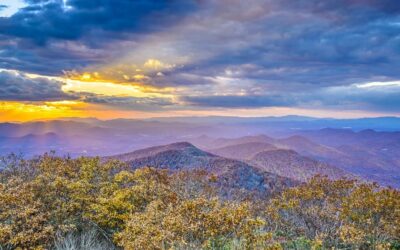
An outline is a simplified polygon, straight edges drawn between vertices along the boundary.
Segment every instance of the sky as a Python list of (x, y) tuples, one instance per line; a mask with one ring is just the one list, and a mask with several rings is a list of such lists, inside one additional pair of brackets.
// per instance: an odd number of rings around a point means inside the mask
[(236, 116), (272, 116), (299, 115), (346, 118), (384, 116), (400, 116), (400, 1), (390, 0), (160, 0), (0, 0), (0, 121), (23, 121), (64, 117), (96, 117), (101, 119), (223, 115)]

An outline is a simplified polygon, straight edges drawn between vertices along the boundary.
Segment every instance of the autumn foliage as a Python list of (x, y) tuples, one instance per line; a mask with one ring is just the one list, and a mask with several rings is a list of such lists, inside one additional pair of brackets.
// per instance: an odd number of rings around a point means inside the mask
[(169, 172), (148, 167), (134, 170), (117, 161), (102, 162), (100, 158), (62, 158), (48, 154), (27, 162), (15, 156), (4, 158), (1, 165), (0, 180), (0, 249), (59, 249), (62, 242), (89, 232), (94, 232), (95, 242), (106, 242), (107, 248), (124, 249), (400, 249), (400, 191), (345, 179), (332, 181), (324, 177), (316, 176), (307, 183), (276, 193), (273, 197), (247, 196), (242, 195), (226, 197), (219, 192), (219, 186), (215, 184), (215, 177), (202, 171)]

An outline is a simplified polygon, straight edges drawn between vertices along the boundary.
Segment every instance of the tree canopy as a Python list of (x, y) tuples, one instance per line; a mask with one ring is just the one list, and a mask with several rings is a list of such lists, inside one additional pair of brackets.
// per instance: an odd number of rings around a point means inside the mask
[(347, 179), (333, 180), (318, 175), (307, 182), (275, 194), (270, 199), (259, 196), (222, 196), (215, 184), (215, 176), (199, 170), (172, 172), (146, 167), (131, 171), (124, 163), (116, 161), (103, 161), (99, 158), (82, 157), (75, 159), (46, 154), (33, 160), (24, 160), (13, 155), (2, 159), (0, 177), (0, 249), (62, 249), (62, 242), (68, 240), (83, 244), (82, 235), (95, 230), (96, 242), (104, 242), (109, 248), (136, 249), (358, 249), (400, 249), (400, 191)]

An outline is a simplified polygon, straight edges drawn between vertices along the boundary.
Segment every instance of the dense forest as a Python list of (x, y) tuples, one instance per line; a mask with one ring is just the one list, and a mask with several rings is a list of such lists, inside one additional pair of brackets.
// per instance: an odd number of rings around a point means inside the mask
[(316, 176), (304, 183), (266, 195), (252, 193), (238, 189), (227, 195), (216, 180), (217, 176), (201, 170), (181, 171), (161, 170), (149, 167), (132, 170), (127, 164), (118, 161), (84, 157), (79, 158), (57, 157), (52, 154), (46, 154), (29, 161), (13, 155), (2, 158), (0, 177), (0, 249), (195, 249), (400, 249), (400, 192), (396, 189), (380, 187), (376, 184), (347, 179), (331, 180), (323, 176)]

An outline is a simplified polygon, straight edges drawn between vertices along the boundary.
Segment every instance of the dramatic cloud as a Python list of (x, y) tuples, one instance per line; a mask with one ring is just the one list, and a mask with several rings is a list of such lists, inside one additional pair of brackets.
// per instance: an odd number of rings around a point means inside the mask
[(89, 103), (99, 103), (125, 109), (156, 110), (194, 108), (249, 108), (278, 107), (361, 110), (399, 113), (399, 86), (358, 87), (359, 83), (378, 82), (391, 82), (400, 80), (400, 2), (391, 0), (233, 0), (173, 0), (169, 1), (149, 0), (128, 1), (110, 0), (95, 1), (79, 0), (30, 0), (25, 7), (9, 17), (0, 18), (0, 68), (12, 69), (45, 75), (51, 75), (100, 83), (107, 82), (150, 89), (154, 93), (167, 96), (125, 96), (87, 95), (80, 93), (80, 98)]
[(171, 1), (145, 0), (131, 1), (118, 1), (108, 0), (98, 1), (76, 0), (62, 1), (64, 0), (45, 0), (41, 1), (28, 1), (29, 5), (23, 8), (17, 13), (1, 22), (1, 32), (14, 37), (25, 38), (34, 42), (39, 45), (43, 45), (51, 39), (72, 40), (76, 40), (94, 32), (99, 32), (92, 35), (99, 38), (103, 32), (112, 32), (113, 36), (123, 37), (123, 32), (137, 33), (155, 31), (161, 29), (166, 25), (178, 21), (179, 17), (187, 13), (192, 8), (192, 1), (173, 0)]
[[(56, 103), (60, 100), (62, 104), (66, 104), (61, 101), (69, 100), (94, 104), (104, 105), (125, 110), (132, 110), (155, 111), (168, 107), (171, 107), (176, 104), (171, 98), (163, 97), (157, 97), (151, 94), (144, 93), (139, 95), (139, 97), (129, 96), (119, 96), (125, 91), (130, 89), (123, 89), (117, 93), (107, 92), (107, 90), (102, 94), (84, 91), (67, 91), (62, 89), (68, 85), (60, 78), (46, 78), (35, 75), (26, 74), (16, 71), (4, 71), (0, 71), (0, 100), (5, 101), (39, 102), (38, 106), (45, 102), (51, 102)], [(142, 96), (140, 95), (148, 95), (148, 97)], [(117, 86), (113, 86), (115, 89)]]
[(308, 109), (321, 109), (325, 108), (329, 109), (346, 110), (351, 110), (358, 109), (362, 110), (379, 111), (400, 112), (400, 82), (394, 82), (397, 84), (391, 84), (391, 82), (381, 82), (377, 85), (361, 84), (355, 84), (347, 86), (342, 86), (319, 89), (312, 91), (301, 91), (276, 94), (254, 95), (225, 95), (193, 96), (183, 97), (182, 101), (186, 102), (191, 105), (205, 107), (242, 108), (283, 107), (298, 107)]
[(44, 78), (32, 78), (27, 76), (27, 75), (16, 72), (4, 71), (0, 71), (0, 100), (19, 101), (53, 101), (71, 99), (76, 99), (76, 97), (70, 94), (65, 93), (61, 90), (63, 83), (55, 80), (51, 80)]
[[(177, 22), (194, 8), (194, 3), (190, 0), (183, 0), (161, 1), (155, 0), (121, 1), (106, 0), (102, 1), (72, 0), (65, 1), (61, 0), (44, 0), (42, 1), (27, 1), (28, 5), (10, 17), (0, 19), (0, 36), (4, 36), (4, 40), (8, 41), (0, 51), (0, 67), (9, 68), (15, 68), (32, 72), (47, 74), (58, 74), (65, 70), (69, 70), (105, 61), (112, 54), (124, 53), (119, 51), (126, 41), (133, 43), (140, 39), (141, 35), (162, 30)], [(43, 65), (45, 61), (53, 61), (53, 66), (46, 69)]]

